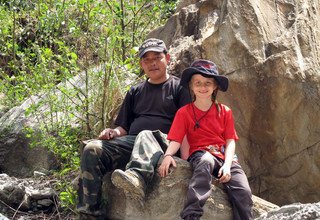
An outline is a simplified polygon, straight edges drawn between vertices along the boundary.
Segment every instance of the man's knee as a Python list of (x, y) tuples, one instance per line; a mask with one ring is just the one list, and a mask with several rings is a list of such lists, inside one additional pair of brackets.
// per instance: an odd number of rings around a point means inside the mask
[(92, 154), (99, 156), (101, 155), (102, 151), (102, 141), (98, 140), (94, 140), (92, 141), (91, 141), (84, 146), (82, 154), (84, 156), (89, 154), (93, 155)]
[(140, 132), (137, 136), (135, 141), (135, 145), (139, 145), (139, 146), (144, 143), (153, 143), (155, 139), (153, 135), (152, 131), (148, 130), (144, 130)]
[(151, 130), (145, 130), (141, 131), (138, 135), (137, 138), (140, 137), (141, 138), (142, 137), (146, 137), (154, 134), (152, 132)]

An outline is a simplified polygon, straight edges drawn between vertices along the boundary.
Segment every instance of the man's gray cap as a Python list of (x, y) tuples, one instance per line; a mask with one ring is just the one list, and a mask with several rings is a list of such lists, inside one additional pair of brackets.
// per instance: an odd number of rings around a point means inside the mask
[(162, 52), (167, 53), (167, 49), (165, 44), (162, 40), (154, 38), (150, 38), (146, 40), (145, 40), (139, 48), (139, 56), (140, 58), (146, 53), (150, 51), (157, 52)]

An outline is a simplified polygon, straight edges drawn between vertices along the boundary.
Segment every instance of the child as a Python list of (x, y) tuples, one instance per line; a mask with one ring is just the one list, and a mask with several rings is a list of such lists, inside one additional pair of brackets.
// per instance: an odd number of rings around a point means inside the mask
[(211, 187), (212, 175), (219, 179), (220, 183), (224, 184), (233, 208), (233, 219), (240, 220), (252, 219), (252, 203), (251, 192), (246, 175), (237, 161), (235, 154), (235, 142), (238, 138), (234, 126), (234, 122), (231, 109), (224, 105), (217, 102), (216, 98), (218, 90), (225, 92), (228, 87), (228, 80), (225, 76), (219, 75), (215, 64), (206, 60), (197, 60), (191, 64), (191, 66), (183, 71), (180, 84), (190, 90), (193, 102), (179, 109), (176, 114), (168, 136), (170, 144), (164, 155), (164, 159), (159, 169), (160, 176), (165, 177), (168, 173), (170, 165), (177, 166), (172, 156), (177, 152), (181, 145), (184, 136), (186, 135), (190, 146), (188, 160), (191, 164), (193, 169), (193, 175), (189, 183), (186, 202), (183, 210), (180, 215), (182, 219), (200, 219), (203, 213), (203, 207), (211, 192)]

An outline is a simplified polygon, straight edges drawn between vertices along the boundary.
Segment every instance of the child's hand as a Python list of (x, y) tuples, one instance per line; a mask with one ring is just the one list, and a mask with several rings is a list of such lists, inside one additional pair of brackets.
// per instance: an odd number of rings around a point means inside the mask
[(173, 167), (176, 167), (176, 163), (172, 156), (168, 155), (169, 156), (165, 156), (160, 166), (159, 167), (159, 173), (161, 177), (164, 177), (168, 175), (170, 166), (172, 163)]
[(229, 181), (230, 181), (231, 177), (230, 167), (225, 164), (220, 168), (220, 169), (218, 173), (219, 181), (221, 183), (225, 183)]

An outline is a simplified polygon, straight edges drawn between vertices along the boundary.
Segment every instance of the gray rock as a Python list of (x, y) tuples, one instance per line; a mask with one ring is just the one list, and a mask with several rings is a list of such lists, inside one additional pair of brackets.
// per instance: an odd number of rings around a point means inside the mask
[(20, 179), (13, 177), (11, 177), (6, 174), (0, 174), (0, 200), (4, 202), (11, 207), (26, 211), (44, 209), (54, 204), (53, 201), (57, 195), (55, 191), (50, 188), (45, 186), (45, 181), (40, 180), (24, 179)]
[[(106, 175), (104, 179), (103, 191), (106, 202), (106, 211), (110, 219), (121, 219), (126, 220), (135, 219), (174, 220), (179, 219), (179, 214), (183, 207), (186, 195), (189, 180), (192, 174), (192, 171), (189, 163), (179, 158), (175, 158), (177, 163), (177, 168), (171, 170), (171, 173), (165, 178), (156, 175), (152, 183), (149, 185), (147, 195), (145, 201), (137, 201), (131, 198), (130, 195), (126, 195), (122, 190), (114, 187), (110, 180), (110, 174)], [(202, 219), (211, 219), (214, 215), (216, 220), (221, 220), (232, 219), (232, 210), (227, 196), (222, 185), (215, 183), (212, 186), (212, 193), (210, 197), (207, 201), (204, 207), (204, 214)], [(260, 198), (254, 196), (253, 198), (254, 204), (253, 213), (255, 217), (279, 207), (276, 205), (268, 202)]]
[(236, 149), (240, 162), (247, 174), (254, 194), (271, 202), (281, 205), (298, 202), (309, 203), (318, 202), (320, 197), (319, 185), (320, 181), (320, 116), (320, 52), (320, 0), (274, 1), (200, 0), (185, 0), (180, 3), (178, 9), (165, 25), (150, 33), (149, 37), (157, 37), (163, 39), (170, 48), (172, 72), (178, 75), (195, 59), (202, 58), (214, 61), (217, 65), (220, 73), (228, 76), (230, 82), (228, 92), (218, 94), (218, 100), (228, 105), (233, 110), (237, 131), (240, 138)]
[(0, 212), (0, 220), (9, 220), (9, 218), (8, 218), (2, 214)]
[(38, 200), (37, 203), (41, 206), (39, 207), (45, 206), (43, 207), (48, 207), (54, 204), (53, 200), (51, 199), (40, 199), (42, 200)]
[(36, 171), (34, 171), (33, 174), (34, 177), (37, 177), (46, 176), (46, 174), (42, 172)]
[(296, 203), (280, 207), (280, 208), (271, 211), (267, 213), (263, 214), (255, 220), (290, 220), (294, 219), (315, 220), (319, 220), (320, 218), (320, 202), (317, 203), (310, 203), (306, 204)]
[[(171, 60), (170, 70), (177, 75), (195, 59), (200, 58), (210, 59), (216, 63), (221, 74), (229, 76), (230, 86), (228, 92), (218, 94), (218, 100), (230, 106), (234, 114), (238, 134), (241, 138), (237, 144), (237, 152), (240, 162), (247, 174), (254, 194), (271, 202), (281, 205), (297, 202), (311, 203), (318, 202), (320, 197), (319, 185), (320, 179), (319, 165), (320, 161), (320, 116), (320, 72), (320, 43), (320, 8), (319, 0), (276, 1), (196, 0), (180, 1), (177, 12), (163, 25), (148, 36), (162, 38), (170, 48)], [(8, 171), (15, 176), (30, 175), (41, 167), (50, 170), (48, 154), (30, 150), (28, 141), (20, 132), (27, 125), (34, 125), (34, 120), (25, 117), (24, 112), (27, 106), (39, 99), (28, 100), (21, 106), (6, 112), (0, 119), (0, 172)], [(147, 212), (140, 215), (150, 217), (151, 206), (163, 215), (162, 210), (181, 209), (184, 193), (182, 186), (186, 184), (182, 179), (174, 189), (168, 188), (169, 192), (180, 191), (178, 202), (171, 204), (164, 198), (160, 199), (166, 208), (158, 208), (151, 200), (155, 192), (164, 193), (159, 191), (166, 180), (162, 179), (156, 187), (154, 192), (150, 192), (147, 198)], [(130, 201), (124, 200), (124, 195), (114, 189), (110, 201), (115, 200), (108, 205), (113, 210), (113, 204), (117, 204), (129, 213), (138, 210)], [(216, 206), (213, 210), (224, 210), (229, 208), (224, 203)], [(122, 209), (114, 209), (113, 216), (124, 215)], [(213, 191), (220, 192), (220, 188), (216, 187)]]
[[(39, 124), (44, 123), (55, 123), (68, 120), (68, 125), (72, 127), (78, 127), (79, 124), (75, 116), (73, 121), (66, 115), (64, 109), (60, 108), (54, 113), (56, 116), (51, 118), (47, 112), (51, 109), (47, 100), (48, 93), (43, 95), (31, 96), (20, 105), (13, 108), (8, 111), (0, 117), (0, 172), (6, 173), (10, 175), (23, 178), (32, 176), (34, 171), (51, 170), (57, 169), (59, 164), (58, 164), (54, 155), (40, 144), (33, 148), (30, 147), (30, 142), (33, 140), (26, 137), (24, 130), (27, 127), (34, 129), (35, 132), (39, 132)], [(85, 79), (86, 72), (83, 72), (65, 82), (62, 82), (58, 85), (68, 89), (85, 90), (86, 86)], [(122, 73), (126, 75), (126, 79), (120, 82), (125, 89), (137, 76), (133, 73), (128, 73), (128, 71), (125, 67), (121, 66), (116, 68), (122, 69)], [(26, 110), (33, 105), (37, 105), (39, 103), (45, 103), (36, 112), (35, 114), (30, 115), (26, 115)], [(52, 91), (58, 100), (66, 100), (65, 94), (58, 89)], [(92, 90), (99, 90), (100, 87), (96, 85), (95, 78), (90, 82)], [(91, 72), (105, 71), (103, 65), (90, 69)], [(82, 100), (74, 96), (72, 102), (75, 105), (82, 105)], [(78, 115), (81, 119), (80, 112), (73, 111), (73, 114)], [(91, 91), (90, 94), (97, 94), (96, 91)]]

